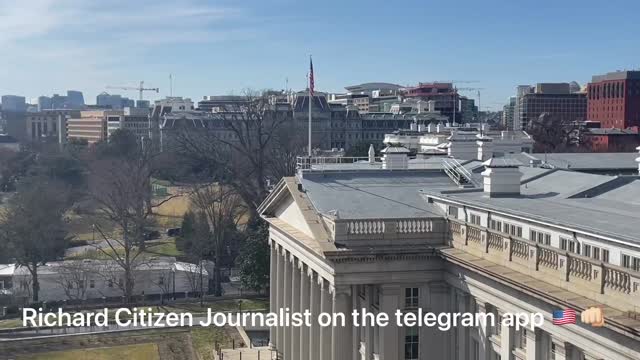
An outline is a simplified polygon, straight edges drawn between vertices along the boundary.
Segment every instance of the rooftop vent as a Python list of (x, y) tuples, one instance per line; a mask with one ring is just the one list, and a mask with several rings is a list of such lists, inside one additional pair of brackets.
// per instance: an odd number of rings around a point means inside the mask
[(512, 159), (504, 158), (492, 158), (482, 163), (485, 167), (485, 169), (481, 174), (483, 177), (484, 192), (490, 197), (503, 197), (520, 195), (520, 185), (522, 174), (519, 170), (520, 162)]
[(385, 169), (391, 170), (408, 169), (408, 155), (410, 151), (406, 148), (402, 146), (395, 146), (391, 145), (380, 151), (383, 155), (382, 160), (382, 168)]

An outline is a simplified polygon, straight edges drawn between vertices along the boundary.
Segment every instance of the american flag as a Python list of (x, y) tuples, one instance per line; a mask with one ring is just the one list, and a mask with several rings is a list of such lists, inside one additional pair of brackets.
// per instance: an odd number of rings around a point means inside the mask
[(557, 310), (553, 311), (553, 316), (552, 323), (555, 325), (576, 324), (576, 314), (575, 310), (571, 309), (566, 309), (564, 310)]
[(310, 65), (309, 82), (309, 86), (310, 96), (314, 96), (314, 76), (312, 59), (310, 57)]

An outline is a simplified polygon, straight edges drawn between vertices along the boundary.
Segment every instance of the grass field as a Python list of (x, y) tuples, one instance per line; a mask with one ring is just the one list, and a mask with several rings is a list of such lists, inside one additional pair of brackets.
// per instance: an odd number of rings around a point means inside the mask
[(213, 327), (194, 327), (191, 331), (191, 335), (194, 349), (199, 359), (200, 360), (214, 360), (213, 353), (216, 344), (220, 344), (221, 347), (228, 348), (231, 344), (231, 339), (226, 333), (224, 329)]
[(58, 351), (18, 357), (17, 360), (160, 360), (157, 344), (136, 344), (132, 345), (110, 347), (89, 349), (62, 351)]

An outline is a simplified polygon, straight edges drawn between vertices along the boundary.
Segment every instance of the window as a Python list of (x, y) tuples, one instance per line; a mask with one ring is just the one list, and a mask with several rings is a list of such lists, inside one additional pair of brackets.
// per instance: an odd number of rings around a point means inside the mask
[(639, 258), (624, 254), (622, 254), (622, 264), (621, 264), (623, 267), (637, 271), (640, 271), (640, 258)]
[(474, 214), (470, 214), (470, 219), (471, 223), (477, 225), (481, 225), (481, 219), (479, 215)]
[(515, 343), (516, 341), (516, 347), (522, 349), (526, 349), (526, 336), (527, 336), (525, 328), (521, 328), (523, 329), (518, 330), (516, 336)]
[(158, 285), (164, 285), (164, 277), (162, 274), (159, 278)]
[(609, 250), (605, 249), (602, 249), (602, 261), (606, 263), (609, 263)]
[(531, 229), (533, 230), (530, 230), (530, 240), (532, 241), (536, 241), (541, 244), (548, 245), (552, 244), (551, 243), (551, 235), (547, 233), (545, 233), (535, 230)]
[(419, 333), (418, 328), (407, 328), (405, 336), (405, 360), (419, 360)]
[(1, 290), (5, 289), (5, 285), (4, 280), (0, 280), (0, 290)]
[(113, 286), (113, 279), (108, 279), (107, 286), (110, 288), (114, 287)]
[(591, 247), (592, 249), (591, 245), (584, 245), (584, 251), (583, 255), (587, 257), (591, 257)]
[(419, 288), (406, 288), (405, 291), (405, 308), (417, 308), (419, 305)]
[(579, 254), (580, 254), (580, 243), (574, 240), (569, 239), (565, 238), (560, 238), (560, 247), (561, 249), (572, 253)]
[(95, 288), (95, 280), (91, 279), (90, 281), (89, 279), (89, 287), (91, 288)]
[(458, 218), (458, 213), (459, 209), (458, 208), (453, 206), (449, 206), (448, 211), (449, 216), (456, 218)]

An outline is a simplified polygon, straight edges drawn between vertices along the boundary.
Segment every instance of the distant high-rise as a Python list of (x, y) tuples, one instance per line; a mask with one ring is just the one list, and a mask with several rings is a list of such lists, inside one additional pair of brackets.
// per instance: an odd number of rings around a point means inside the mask
[(520, 112), (520, 106), (521, 100), (525, 94), (533, 93), (533, 88), (529, 85), (519, 85), (516, 89), (516, 97), (514, 106), (513, 125), (513, 130), (524, 130), (526, 126), (523, 126), (522, 119), (522, 115)]
[(96, 97), (96, 104), (100, 107), (115, 109), (121, 109), (123, 100), (121, 95), (114, 94), (110, 94), (103, 92)]
[(25, 97), (21, 96), (13, 95), (3, 95), (0, 100), (2, 107), (2, 112), (11, 112), (18, 113), (25, 112), (27, 107)]
[(52, 109), (52, 99), (49, 97), (45, 96), (41, 96), (37, 98), (37, 103), (38, 111), (40, 112), (44, 110), (48, 110)]
[(516, 100), (516, 96), (511, 96), (507, 104), (503, 106), (502, 123), (503, 127), (509, 130), (513, 130), (514, 126), (514, 115)]
[(53, 94), (52, 98), (51, 99), (51, 109), (63, 109), (65, 108), (66, 100), (66, 96), (61, 95), (57, 94)]
[(80, 91), (72, 90), (68, 90), (67, 92), (66, 103), (66, 108), (73, 109), (81, 109), (83, 108), (85, 104), (83, 96), (83, 93)]

